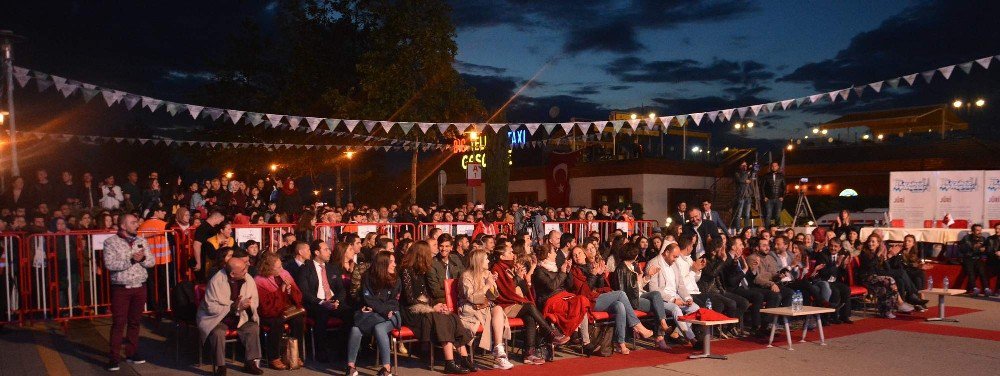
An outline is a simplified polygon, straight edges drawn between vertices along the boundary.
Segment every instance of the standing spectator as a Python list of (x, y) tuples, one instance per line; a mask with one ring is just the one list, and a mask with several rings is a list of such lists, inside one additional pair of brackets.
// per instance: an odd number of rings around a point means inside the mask
[(49, 205), (53, 205), (55, 201), (55, 192), (53, 186), (49, 181), (47, 171), (43, 169), (41, 169), (36, 172), (36, 182), (32, 188), (30, 196), (35, 207), (39, 204), (44, 203)]
[(780, 172), (780, 165), (777, 161), (770, 164), (770, 172), (764, 175), (763, 180), (763, 199), (765, 208), (764, 227), (769, 226), (773, 222), (775, 226), (781, 226), (781, 221), (780, 215), (782, 209), (783, 199), (786, 193), (786, 188), (785, 178), (782, 172)]
[(199, 276), (198, 280), (205, 280), (201, 278), (205, 273), (198, 273), (207, 266), (206, 265), (210, 259), (205, 257), (210, 245), (207, 245), (209, 239), (217, 234), (218, 230), (217, 228), (225, 218), (219, 211), (213, 211), (205, 220), (203, 224), (199, 225), (195, 230), (192, 249), (195, 262), (192, 268), (196, 276)]
[(102, 197), (101, 194), (101, 189), (93, 183), (93, 175), (89, 172), (83, 174), (80, 189), (78, 196), (80, 199), (80, 207), (84, 209), (92, 209), (98, 206)]
[(146, 362), (138, 353), (140, 321), (146, 301), (146, 291), (147, 269), (153, 267), (155, 261), (146, 241), (137, 236), (138, 218), (131, 214), (124, 214), (119, 218), (118, 235), (106, 239), (104, 243), (103, 261), (110, 273), (111, 289), (111, 303), (112, 323), (110, 339), (110, 359), (106, 370), (116, 371), (120, 369), (119, 364), (122, 359), (122, 346), (123, 336), (127, 335), (128, 345), (125, 349), (125, 357), (130, 363), (139, 364)]
[(63, 171), (61, 174), (62, 183), (58, 185), (58, 189), (56, 191), (56, 201), (59, 205), (68, 204), (72, 206), (77, 206), (79, 202), (80, 189), (73, 183), (73, 176), (71, 172), (67, 171)]
[(721, 213), (712, 210), (712, 202), (706, 199), (701, 202), (702, 216), (703, 220), (714, 223), (717, 228), (723, 233), (728, 233), (728, 229), (723, 220), (722, 219)]
[(670, 223), (680, 226), (686, 223), (688, 219), (687, 216), (687, 203), (682, 201), (677, 204), (676, 210), (669, 215)]
[(155, 207), (161, 206), (162, 200), (161, 187), (158, 179), (150, 179), (147, 184), (146, 189), (142, 191), (140, 204), (136, 206), (139, 209), (141, 214), (145, 215), (147, 210), (148, 211)]
[(25, 188), (24, 178), (18, 176), (13, 178), (11, 188), (7, 193), (6, 191), (0, 200), (0, 204), (5, 208), (17, 209), (18, 208), (26, 208), (30, 200), (28, 198), (29, 193)]
[(126, 182), (122, 184), (121, 189), (124, 198), (123, 203), (128, 210), (134, 210), (140, 206), (141, 202), (141, 192), (138, 186), (138, 174), (134, 171), (128, 172)]
[(236, 250), (231, 258), (226, 262), (226, 266), (212, 276), (209, 280), (203, 301), (199, 306), (196, 317), (200, 338), (199, 347), (207, 341), (212, 353), (217, 375), (226, 375), (226, 359), (225, 355), (226, 333), (231, 330), (236, 331), (244, 347), (245, 359), (243, 372), (255, 375), (264, 374), (257, 363), (261, 357), (258, 308), (260, 303), (256, 282), (247, 273), (248, 255), (241, 250)]
[(116, 210), (120, 208), (124, 199), (121, 187), (115, 185), (115, 179), (113, 175), (109, 175), (101, 186), (100, 188), (101, 192), (101, 196), (99, 200), (100, 207), (105, 210)]
[(295, 181), (290, 178), (284, 183), (284, 188), (281, 189), (280, 198), (278, 202), (279, 211), (283, 212), (291, 216), (295, 215), (302, 210), (302, 199), (299, 192), (295, 186)]
[(147, 242), (149, 250), (155, 259), (155, 266), (153, 270), (153, 281), (148, 286), (148, 294), (150, 303), (150, 308), (156, 312), (158, 316), (166, 310), (167, 295), (174, 284), (174, 280), (168, 271), (174, 269), (169, 267), (172, 259), (170, 250), (166, 235), (166, 208), (159, 206), (151, 209), (145, 221), (139, 226), (138, 231)]
[(739, 165), (739, 170), (735, 173), (734, 180), (736, 184), (734, 214), (732, 222), (733, 226), (740, 228), (746, 228), (752, 226), (751, 209), (753, 202), (752, 181), (754, 177), (748, 167), (748, 163), (744, 161)]

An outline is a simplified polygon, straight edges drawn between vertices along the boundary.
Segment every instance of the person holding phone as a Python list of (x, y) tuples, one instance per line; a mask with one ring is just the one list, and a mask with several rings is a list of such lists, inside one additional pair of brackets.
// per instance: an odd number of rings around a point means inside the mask
[(154, 266), (155, 260), (145, 239), (137, 235), (138, 218), (131, 214), (123, 214), (119, 219), (118, 234), (105, 240), (104, 245), (103, 260), (106, 268), (110, 271), (112, 323), (110, 341), (110, 356), (107, 371), (118, 371), (122, 356), (122, 345), (127, 331), (128, 344), (125, 349), (126, 359), (133, 364), (146, 363), (138, 353), (140, 322), (146, 302), (147, 290), (145, 285), (148, 277), (148, 269)]

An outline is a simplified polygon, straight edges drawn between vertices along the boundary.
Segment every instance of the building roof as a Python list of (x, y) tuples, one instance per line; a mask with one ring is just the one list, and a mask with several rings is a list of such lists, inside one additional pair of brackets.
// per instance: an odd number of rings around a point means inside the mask
[(968, 123), (963, 121), (946, 105), (927, 106), (857, 113), (845, 115), (819, 126), (820, 129), (838, 129), (858, 127), (867, 127), (874, 133), (883, 133), (890, 134), (933, 131), (938, 132), (961, 130), (969, 129)]

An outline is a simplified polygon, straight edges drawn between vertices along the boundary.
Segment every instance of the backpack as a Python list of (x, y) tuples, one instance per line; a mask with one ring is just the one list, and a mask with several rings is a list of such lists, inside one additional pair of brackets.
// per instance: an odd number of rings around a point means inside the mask
[(198, 303), (195, 298), (194, 285), (191, 281), (184, 281), (177, 284), (173, 290), (173, 298), (172, 307), (174, 319), (178, 321), (194, 322), (198, 305)]

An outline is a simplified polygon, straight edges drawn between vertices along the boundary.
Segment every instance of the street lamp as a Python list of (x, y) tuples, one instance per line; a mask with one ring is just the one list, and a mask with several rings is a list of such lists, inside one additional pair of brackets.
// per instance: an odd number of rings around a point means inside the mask
[(353, 202), (352, 177), (352, 166), (349, 160), (352, 160), (355, 153), (354, 151), (348, 151), (344, 153), (348, 161), (348, 202)]
[(227, 178), (225, 179), (232, 179), (234, 175), (235, 174), (231, 171), (228, 171), (223, 175)]
[(468, 134), (470, 140), (477, 140), (479, 139), (479, 135), (478, 132), (474, 131), (470, 131)]
[(975, 106), (977, 107), (981, 107), (985, 106), (986, 102), (983, 98), (980, 98), (975, 101)]
[(274, 163), (272, 163), (269, 167), (271, 172), (276, 172), (278, 168), (278, 164)]
[(792, 145), (791, 143), (786, 146), (786, 150), (790, 151), (794, 149), (793, 143)]
[(354, 151), (347, 151), (346, 153), (345, 151), (345, 155), (348, 159), (352, 159), (355, 153)]
[(638, 118), (638, 115), (636, 113), (632, 113), (630, 116), (631, 119), (634, 120)]

